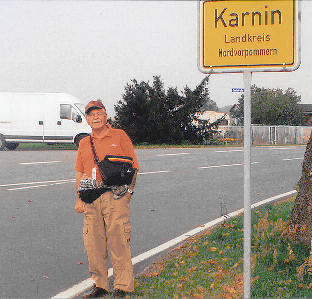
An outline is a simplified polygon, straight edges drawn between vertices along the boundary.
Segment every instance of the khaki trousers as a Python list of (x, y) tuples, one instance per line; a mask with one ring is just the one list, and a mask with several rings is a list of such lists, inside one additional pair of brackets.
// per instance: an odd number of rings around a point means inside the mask
[(131, 259), (130, 240), (131, 231), (130, 218), (130, 201), (124, 196), (117, 200), (113, 198), (112, 192), (106, 192), (91, 204), (85, 204), (85, 208), (83, 233), (84, 245), (88, 254), (89, 269), (91, 277), (95, 282), (96, 286), (109, 290), (108, 277), (107, 248), (109, 248), (110, 254), (112, 259), (112, 263), (114, 275), (114, 289), (119, 289), (130, 292), (134, 291), (134, 283), (133, 268)]

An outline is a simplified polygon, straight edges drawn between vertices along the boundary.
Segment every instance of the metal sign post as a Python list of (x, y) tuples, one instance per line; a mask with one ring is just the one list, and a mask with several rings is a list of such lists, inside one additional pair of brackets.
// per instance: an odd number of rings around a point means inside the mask
[(252, 72), (248, 71), (243, 72), (244, 84), (244, 146), (244, 268), (244, 298), (250, 298), (251, 274), (251, 211), (250, 188), (250, 183), (251, 147), (251, 82)]

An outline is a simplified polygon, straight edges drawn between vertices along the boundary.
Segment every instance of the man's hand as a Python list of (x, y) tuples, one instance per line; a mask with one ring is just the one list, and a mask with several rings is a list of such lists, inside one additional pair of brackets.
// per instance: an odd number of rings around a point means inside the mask
[(126, 199), (130, 201), (130, 200), (132, 196), (129, 192), (126, 192), (124, 196)]
[(85, 210), (85, 205), (83, 201), (78, 197), (77, 198), (75, 206), (75, 211), (78, 213), (83, 213)]

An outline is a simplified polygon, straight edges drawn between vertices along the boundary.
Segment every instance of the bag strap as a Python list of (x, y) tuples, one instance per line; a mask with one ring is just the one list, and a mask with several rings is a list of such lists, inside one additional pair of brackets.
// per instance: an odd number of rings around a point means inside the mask
[(94, 160), (100, 171), (101, 176), (103, 180), (103, 181), (107, 179), (106, 175), (105, 175), (100, 167), (99, 162), (99, 160), (95, 150), (95, 148), (92, 137), (90, 134), (90, 140), (91, 146), (94, 156)]
[(90, 141), (92, 150), (94, 155), (94, 159), (97, 165), (99, 164), (99, 161), (96, 153), (95, 148), (92, 137), (90, 134)]

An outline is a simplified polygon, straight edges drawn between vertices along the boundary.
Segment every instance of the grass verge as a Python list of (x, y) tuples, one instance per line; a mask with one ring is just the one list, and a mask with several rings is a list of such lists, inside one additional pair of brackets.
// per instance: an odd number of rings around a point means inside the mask
[(17, 151), (22, 150), (20, 151), (27, 150), (60, 150), (58, 149), (65, 150), (77, 150), (77, 149), (76, 145), (72, 144), (54, 144), (36, 143), (20, 143), (16, 150)]
[[(166, 297), (177, 298), (189, 297), (198, 298), (238, 298), (243, 296), (243, 219), (240, 215), (212, 229), (190, 238), (159, 261), (155, 262), (136, 278), (134, 295), (138, 296), (160, 298)], [(252, 224), (253, 228), (252, 237), (252, 297), (312, 297), (312, 258), (309, 262), (309, 248), (301, 244), (292, 244), (281, 236), (294, 203), (294, 197), (285, 201), (266, 206), (253, 211), (252, 216)]]

